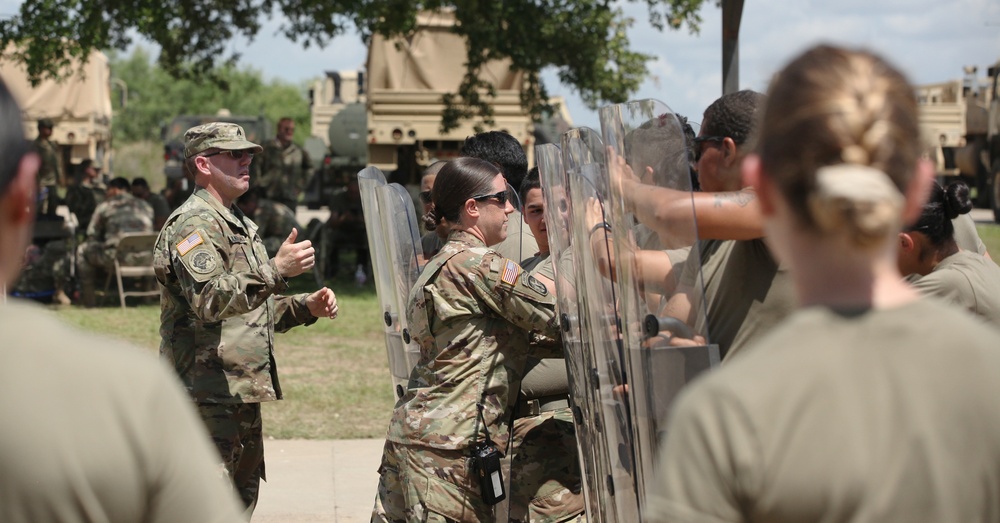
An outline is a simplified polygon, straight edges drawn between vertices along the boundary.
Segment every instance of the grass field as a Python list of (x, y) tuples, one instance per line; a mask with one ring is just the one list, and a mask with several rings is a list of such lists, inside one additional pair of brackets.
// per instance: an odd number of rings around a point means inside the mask
[[(337, 320), (321, 320), (309, 327), (300, 327), (276, 336), (276, 359), (285, 400), (263, 404), (264, 431), (266, 436), (277, 438), (336, 439), (384, 437), (393, 403), (382, 328), (380, 308), (372, 284), (358, 290), (353, 283), (336, 283), (330, 286), (337, 293), (340, 310)], [(116, 306), (87, 309), (76, 307), (55, 309), (55, 313), (64, 320), (85, 329), (124, 339), (153, 353), (159, 349), (159, 305), (141, 305), (123, 310)], [(310, 291), (308, 278), (299, 277), (293, 283), (293, 290), (300, 292)]]
[(994, 224), (977, 224), (977, 229), (979, 234), (986, 246), (992, 258), (1000, 264), (1000, 225)]

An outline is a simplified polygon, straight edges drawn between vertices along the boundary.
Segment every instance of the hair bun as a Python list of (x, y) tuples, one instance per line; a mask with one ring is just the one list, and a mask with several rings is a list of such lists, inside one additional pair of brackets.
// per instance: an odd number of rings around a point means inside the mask
[(965, 214), (971, 211), (973, 207), (969, 194), (970, 192), (968, 186), (963, 182), (954, 182), (944, 187), (944, 196), (942, 204), (945, 216), (949, 219), (956, 219), (960, 214)]

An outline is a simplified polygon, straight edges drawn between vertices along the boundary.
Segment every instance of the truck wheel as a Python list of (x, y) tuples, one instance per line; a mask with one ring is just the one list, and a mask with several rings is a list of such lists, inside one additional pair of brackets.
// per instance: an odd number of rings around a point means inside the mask
[(993, 211), (995, 223), (1000, 223), (1000, 160), (998, 160), (993, 163), (992, 170), (992, 186), (990, 192), (991, 200), (990, 204)]

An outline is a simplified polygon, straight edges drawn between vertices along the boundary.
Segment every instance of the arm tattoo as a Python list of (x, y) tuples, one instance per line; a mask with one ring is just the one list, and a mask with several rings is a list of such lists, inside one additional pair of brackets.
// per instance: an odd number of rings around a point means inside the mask
[(727, 202), (731, 202), (741, 207), (745, 207), (755, 200), (756, 197), (754, 193), (745, 191), (741, 191), (737, 192), (728, 192), (715, 194), (714, 207), (718, 208), (723, 206)]

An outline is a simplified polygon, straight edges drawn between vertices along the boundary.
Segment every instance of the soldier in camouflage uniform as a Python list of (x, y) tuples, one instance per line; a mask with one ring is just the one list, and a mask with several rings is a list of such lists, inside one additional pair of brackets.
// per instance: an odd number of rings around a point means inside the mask
[(145, 201), (150, 204), (154, 212), (154, 231), (160, 231), (171, 211), (169, 204), (165, 197), (158, 193), (152, 193), (146, 179), (142, 177), (135, 177), (131, 183), (131, 191), (134, 196)]
[(38, 173), (38, 181), (39, 213), (54, 216), (59, 203), (58, 188), (65, 186), (65, 180), (60, 164), (58, 148), (50, 139), (54, 125), (51, 119), (44, 118), (37, 121), (38, 136), (33, 143), (34, 150), (42, 161)]
[(304, 231), (296, 219), (294, 212), (285, 205), (260, 197), (260, 191), (256, 189), (251, 189), (237, 200), (237, 204), (243, 213), (252, 219), (258, 228), (258, 233), (262, 238), (266, 249), (269, 256), (274, 256), (284, 241), (292, 230), (297, 230), (300, 236)]
[[(573, 417), (569, 404), (569, 387), (566, 363), (563, 358), (539, 358), (529, 356), (518, 399), (512, 433), (512, 448), (510, 520), (515, 522), (550, 523), (586, 520), (584, 499)], [(541, 185), (537, 168), (533, 168), (524, 180), (519, 191), (524, 210), (522, 215), (538, 244), (539, 252), (534, 256), (523, 260), (522, 267), (554, 293), (555, 289), (555, 277), (550, 256)]]
[(235, 124), (214, 122), (191, 128), (185, 134), (186, 165), (195, 175), (196, 189), (189, 199), (169, 216), (154, 248), (154, 268), (161, 287), (161, 356), (171, 363), (197, 406), (220, 454), (223, 467), (241, 497), (249, 518), (256, 504), (260, 480), (265, 478), (260, 402), (282, 399), (273, 351), (274, 331), (283, 332), (295, 326), (314, 323), (318, 317), (334, 318), (338, 313), (335, 294), (327, 287), (308, 295), (280, 296), (287, 287), (287, 279), (303, 273), (314, 264), (314, 251), (309, 241), (295, 243), (297, 233), (293, 230), (274, 257), (269, 259), (255, 224), (233, 204), (249, 187), (249, 168), (254, 152), (260, 152), (260, 146), (246, 140), (243, 128)]
[[(93, 307), (95, 303), (95, 286), (99, 271), (110, 272), (114, 270), (113, 266), (118, 242), (124, 233), (152, 232), (153, 211), (149, 204), (131, 195), (129, 182), (125, 178), (119, 177), (110, 181), (107, 191), (107, 199), (96, 208), (87, 230), (87, 238), (77, 249), (77, 259), (81, 290), (81, 302), (88, 307)], [(130, 260), (136, 263), (141, 263), (142, 259)]]
[[(453, 229), (446, 244), (424, 269), (408, 298), (407, 313), (412, 336), (421, 347), (421, 358), (411, 374), (407, 391), (394, 408), (380, 469), (380, 483), (371, 521), (376, 522), (429, 521), (492, 521), (494, 509), (484, 501), (470, 457), (474, 446), (490, 440), (505, 455), (508, 446), (511, 416), (520, 379), (532, 336), (559, 339), (554, 298), (540, 282), (523, 272), (519, 265), (487, 247), (502, 242), (513, 206), (507, 201), (506, 183), (494, 164), (473, 158), (459, 158), (441, 169), (432, 196), (434, 207), (425, 218), (435, 225), (443, 220)], [(551, 344), (538, 344), (539, 355), (561, 354), (561, 347)]]
[(261, 170), (261, 178), (258, 185), (264, 188), (266, 197), (271, 200), (284, 204), (294, 211), (297, 207), (299, 196), (305, 187), (308, 179), (311, 164), (309, 156), (303, 148), (292, 141), (296, 124), (291, 118), (285, 117), (278, 121), (276, 137), (264, 145)]

